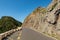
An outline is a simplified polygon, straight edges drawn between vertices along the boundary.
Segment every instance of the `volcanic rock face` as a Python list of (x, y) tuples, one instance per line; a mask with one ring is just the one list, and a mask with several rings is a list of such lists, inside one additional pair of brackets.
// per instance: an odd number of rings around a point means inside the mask
[(25, 20), (22, 26), (22, 27), (33, 28), (40, 32), (48, 35), (58, 39), (59, 40), (60, 40), (60, 1), (58, 0), (52, 0), (52, 2), (53, 3), (49, 4), (50, 5), (46, 8), (39, 7), (28, 16)]

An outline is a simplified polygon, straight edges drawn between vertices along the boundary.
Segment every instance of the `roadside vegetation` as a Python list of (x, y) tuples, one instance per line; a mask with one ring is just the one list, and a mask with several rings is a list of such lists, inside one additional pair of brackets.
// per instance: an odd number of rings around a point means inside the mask
[(8, 31), (12, 29), (14, 29), (18, 27), (21, 27), (22, 23), (9, 16), (3, 16), (2, 18), (1, 16), (0, 23), (0, 33), (2, 33)]

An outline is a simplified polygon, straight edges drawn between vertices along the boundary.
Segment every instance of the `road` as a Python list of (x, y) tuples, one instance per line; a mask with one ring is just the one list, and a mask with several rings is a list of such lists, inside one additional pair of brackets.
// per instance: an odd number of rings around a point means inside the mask
[(22, 33), (21, 40), (56, 40), (52, 38), (51, 37), (47, 37), (47, 36), (42, 34), (38, 32), (28, 28), (24, 28), (22, 31)]
[[(46, 36), (40, 33), (28, 28), (24, 28), (22, 31), (22, 37), (21, 35), (21, 31), (18, 31), (14, 33), (9, 36), (8, 36), (2, 40), (55, 40), (53, 38), (49, 37)], [(21, 37), (20, 38), (20, 36), (21, 36)]]

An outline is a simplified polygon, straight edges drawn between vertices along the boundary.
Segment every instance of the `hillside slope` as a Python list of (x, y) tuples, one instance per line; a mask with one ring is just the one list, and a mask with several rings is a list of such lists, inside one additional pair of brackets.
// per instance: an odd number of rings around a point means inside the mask
[(19, 27), (23, 24), (22, 23), (9, 16), (3, 16), (2, 18), (1, 16), (0, 23), (0, 33), (2, 33), (15, 28)]

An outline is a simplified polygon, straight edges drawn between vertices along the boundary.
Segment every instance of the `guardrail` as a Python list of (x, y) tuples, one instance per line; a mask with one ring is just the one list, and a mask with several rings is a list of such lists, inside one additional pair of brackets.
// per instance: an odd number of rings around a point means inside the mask
[(5, 37), (6, 37), (11, 34), (17, 31), (22, 30), (22, 27), (18, 27), (18, 28), (10, 30), (6, 32), (0, 34), (0, 40), (1, 40)]

